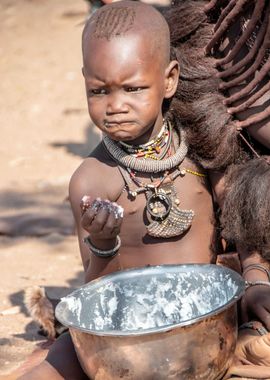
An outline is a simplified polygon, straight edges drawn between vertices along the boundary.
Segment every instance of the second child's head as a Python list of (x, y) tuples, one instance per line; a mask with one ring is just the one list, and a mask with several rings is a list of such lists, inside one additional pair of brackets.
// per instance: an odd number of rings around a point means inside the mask
[(154, 8), (141, 2), (129, 1), (121, 1), (104, 6), (89, 19), (85, 27), (82, 40), (83, 60), (83, 72), (85, 79), (86, 90), (89, 113), (92, 120), (99, 129), (116, 141), (128, 141), (137, 144), (145, 143), (158, 133), (163, 123), (162, 106), (164, 99), (170, 99), (174, 94), (178, 83), (179, 69), (177, 61), (170, 61), (170, 41), (168, 25), (162, 15)]

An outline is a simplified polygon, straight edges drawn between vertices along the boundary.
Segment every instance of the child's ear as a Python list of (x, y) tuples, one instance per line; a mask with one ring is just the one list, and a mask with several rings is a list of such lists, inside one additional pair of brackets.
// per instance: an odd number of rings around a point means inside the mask
[(180, 71), (179, 64), (176, 60), (174, 60), (170, 62), (165, 71), (165, 94), (164, 98), (170, 99), (175, 93), (177, 88)]

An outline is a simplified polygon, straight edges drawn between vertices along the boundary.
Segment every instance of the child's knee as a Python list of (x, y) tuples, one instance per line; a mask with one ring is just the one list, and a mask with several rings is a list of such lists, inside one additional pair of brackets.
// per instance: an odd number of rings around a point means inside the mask
[[(87, 380), (88, 378), (83, 371), (78, 360), (74, 346), (71, 337), (69, 333), (64, 333), (57, 339), (51, 347), (47, 356), (46, 360), (51, 367), (59, 374), (59, 379), (72, 380)], [(58, 380), (57, 376), (55, 379)]]
[(54, 380), (64, 380), (64, 378), (59, 374), (55, 368), (46, 361), (42, 362), (42, 363), (35, 367), (29, 372), (18, 378), (17, 380), (49, 380), (47, 379)]

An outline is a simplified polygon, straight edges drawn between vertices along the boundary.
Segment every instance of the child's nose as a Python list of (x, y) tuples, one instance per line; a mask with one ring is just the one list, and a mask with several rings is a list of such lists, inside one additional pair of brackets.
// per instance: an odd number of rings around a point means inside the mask
[(128, 108), (124, 94), (123, 94), (119, 92), (115, 92), (117, 93), (112, 93), (108, 95), (107, 102), (107, 114), (125, 113), (128, 112)]

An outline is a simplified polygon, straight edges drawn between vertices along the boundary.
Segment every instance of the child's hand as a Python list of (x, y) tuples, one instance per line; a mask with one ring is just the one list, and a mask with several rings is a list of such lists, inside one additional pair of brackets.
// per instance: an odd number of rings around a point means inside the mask
[(116, 203), (108, 200), (101, 200), (100, 198), (96, 198), (92, 203), (89, 196), (83, 196), (81, 203), (82, 216), (81, 223), (82, 227), (90, 234), (92, 240), (108, 240), (115, 239), (120, 232), (120, 230), (123, 218), (123, 208)]
[(261, 321), (269, 332), (270, 330), (270, 287), (262, 285), (257, 285), (251, 287), (246, 290), (246, 292), (241, 301), (241, 318), (243, 322), (247, 322), (253, 319)]

